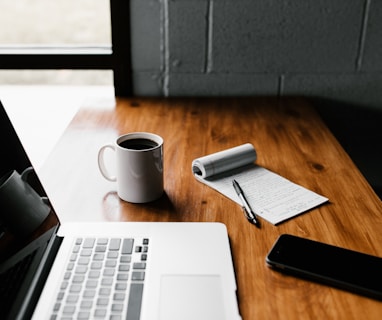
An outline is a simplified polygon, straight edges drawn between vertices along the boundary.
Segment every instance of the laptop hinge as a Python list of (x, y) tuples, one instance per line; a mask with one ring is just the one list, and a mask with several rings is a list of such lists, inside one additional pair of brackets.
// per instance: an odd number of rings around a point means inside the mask
[[(17, 315), (12, 316), (12, 319), (30, 319), (39, 298), (56, 256), (62, 242), (63, 238), (58, 236), (57, 233), (58, 225), (53, 232), (52, 236), (48, 243), (45, 251), (43, 255), (41, 256), (40, 261), (28, 288), (24, 296), (24, 299), (18, 310)], [(40, 259), (37, 256), (36, 259)]]

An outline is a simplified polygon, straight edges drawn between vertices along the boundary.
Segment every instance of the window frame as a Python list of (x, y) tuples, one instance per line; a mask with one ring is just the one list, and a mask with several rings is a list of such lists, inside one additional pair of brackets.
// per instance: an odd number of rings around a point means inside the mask
[(130, 0), (110, 0), (111, 30), (111, 46), (94, 46), (68, 45), (56, 46), (38, 45), (0, 46), (0, 69), (15, 70), (27, 69), (38, 70), (70, 69), (83, 70), (112, 70), (115, 96), (127, 97), (132, 95), (133, 91), (132, 84), (132, 74), (130, 40)]

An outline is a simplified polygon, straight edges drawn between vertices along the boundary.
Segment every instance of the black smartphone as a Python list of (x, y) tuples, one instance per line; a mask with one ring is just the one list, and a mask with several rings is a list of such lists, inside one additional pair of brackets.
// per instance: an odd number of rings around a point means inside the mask
[(323, 243), (287, 234), (282, 234), (276, 241), (266, 258), (266, 263), (271, 267), (279, 271), (287, 273), (296, 276), (323, 283), (380, 300), (382, 300), (382, 258)]

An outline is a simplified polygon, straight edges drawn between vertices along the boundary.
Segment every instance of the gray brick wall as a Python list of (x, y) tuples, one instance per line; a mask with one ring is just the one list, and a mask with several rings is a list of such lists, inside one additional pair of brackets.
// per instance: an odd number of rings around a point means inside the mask
[(192, 96), (277, 95), (300, 95), (317, 96), (382, 109), (382, 2), (377, 0), (170, 0), (132, 0), (132, 31), (134, 86), (137, 95)]

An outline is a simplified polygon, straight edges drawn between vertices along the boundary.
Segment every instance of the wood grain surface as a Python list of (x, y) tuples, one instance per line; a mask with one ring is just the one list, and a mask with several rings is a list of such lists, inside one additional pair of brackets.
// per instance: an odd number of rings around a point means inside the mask
[[(224, 223), (228, 228), (237, 280), (239, 307), (243, 319), (376, 319), (382, 316), (382, 302), (279, 273), (266, 266), (265, 257), (279, 234), (288, 233), (376, 255), (382, 256), (382, 207), (381, 202), (365, 179), (308, 102), (301, 98), (238, 98), (218, 99), (178, 98), (168, 99), (132, 98), (128, 99), (117, 99), (115, 106), (104, 106), (100, 103), (83, 107), (75, 117), (41, 170), (41, 177), (52, 202), (62, 221), (215, 221)], [(240, 206), (195, 179), (191, 171), (192, 159), (242, 144), (252, 142), (258, 153), (258, 164), (330, 199), (328, 203), (287, 221), (277, 226), (272, 225), (263, 220), (261, 230), (246, 221)], [(99, 172), (97, 164), (97, 152), (102, 145), (112, 142), (117, 136), (134, 131), (147, 131), (161, 135), (164, 139), (164, 172), (165, 194), (160, 200), (147, 204), (131, 204), (120, 200), (116, 193), (116, 185), (104, 179)]]

